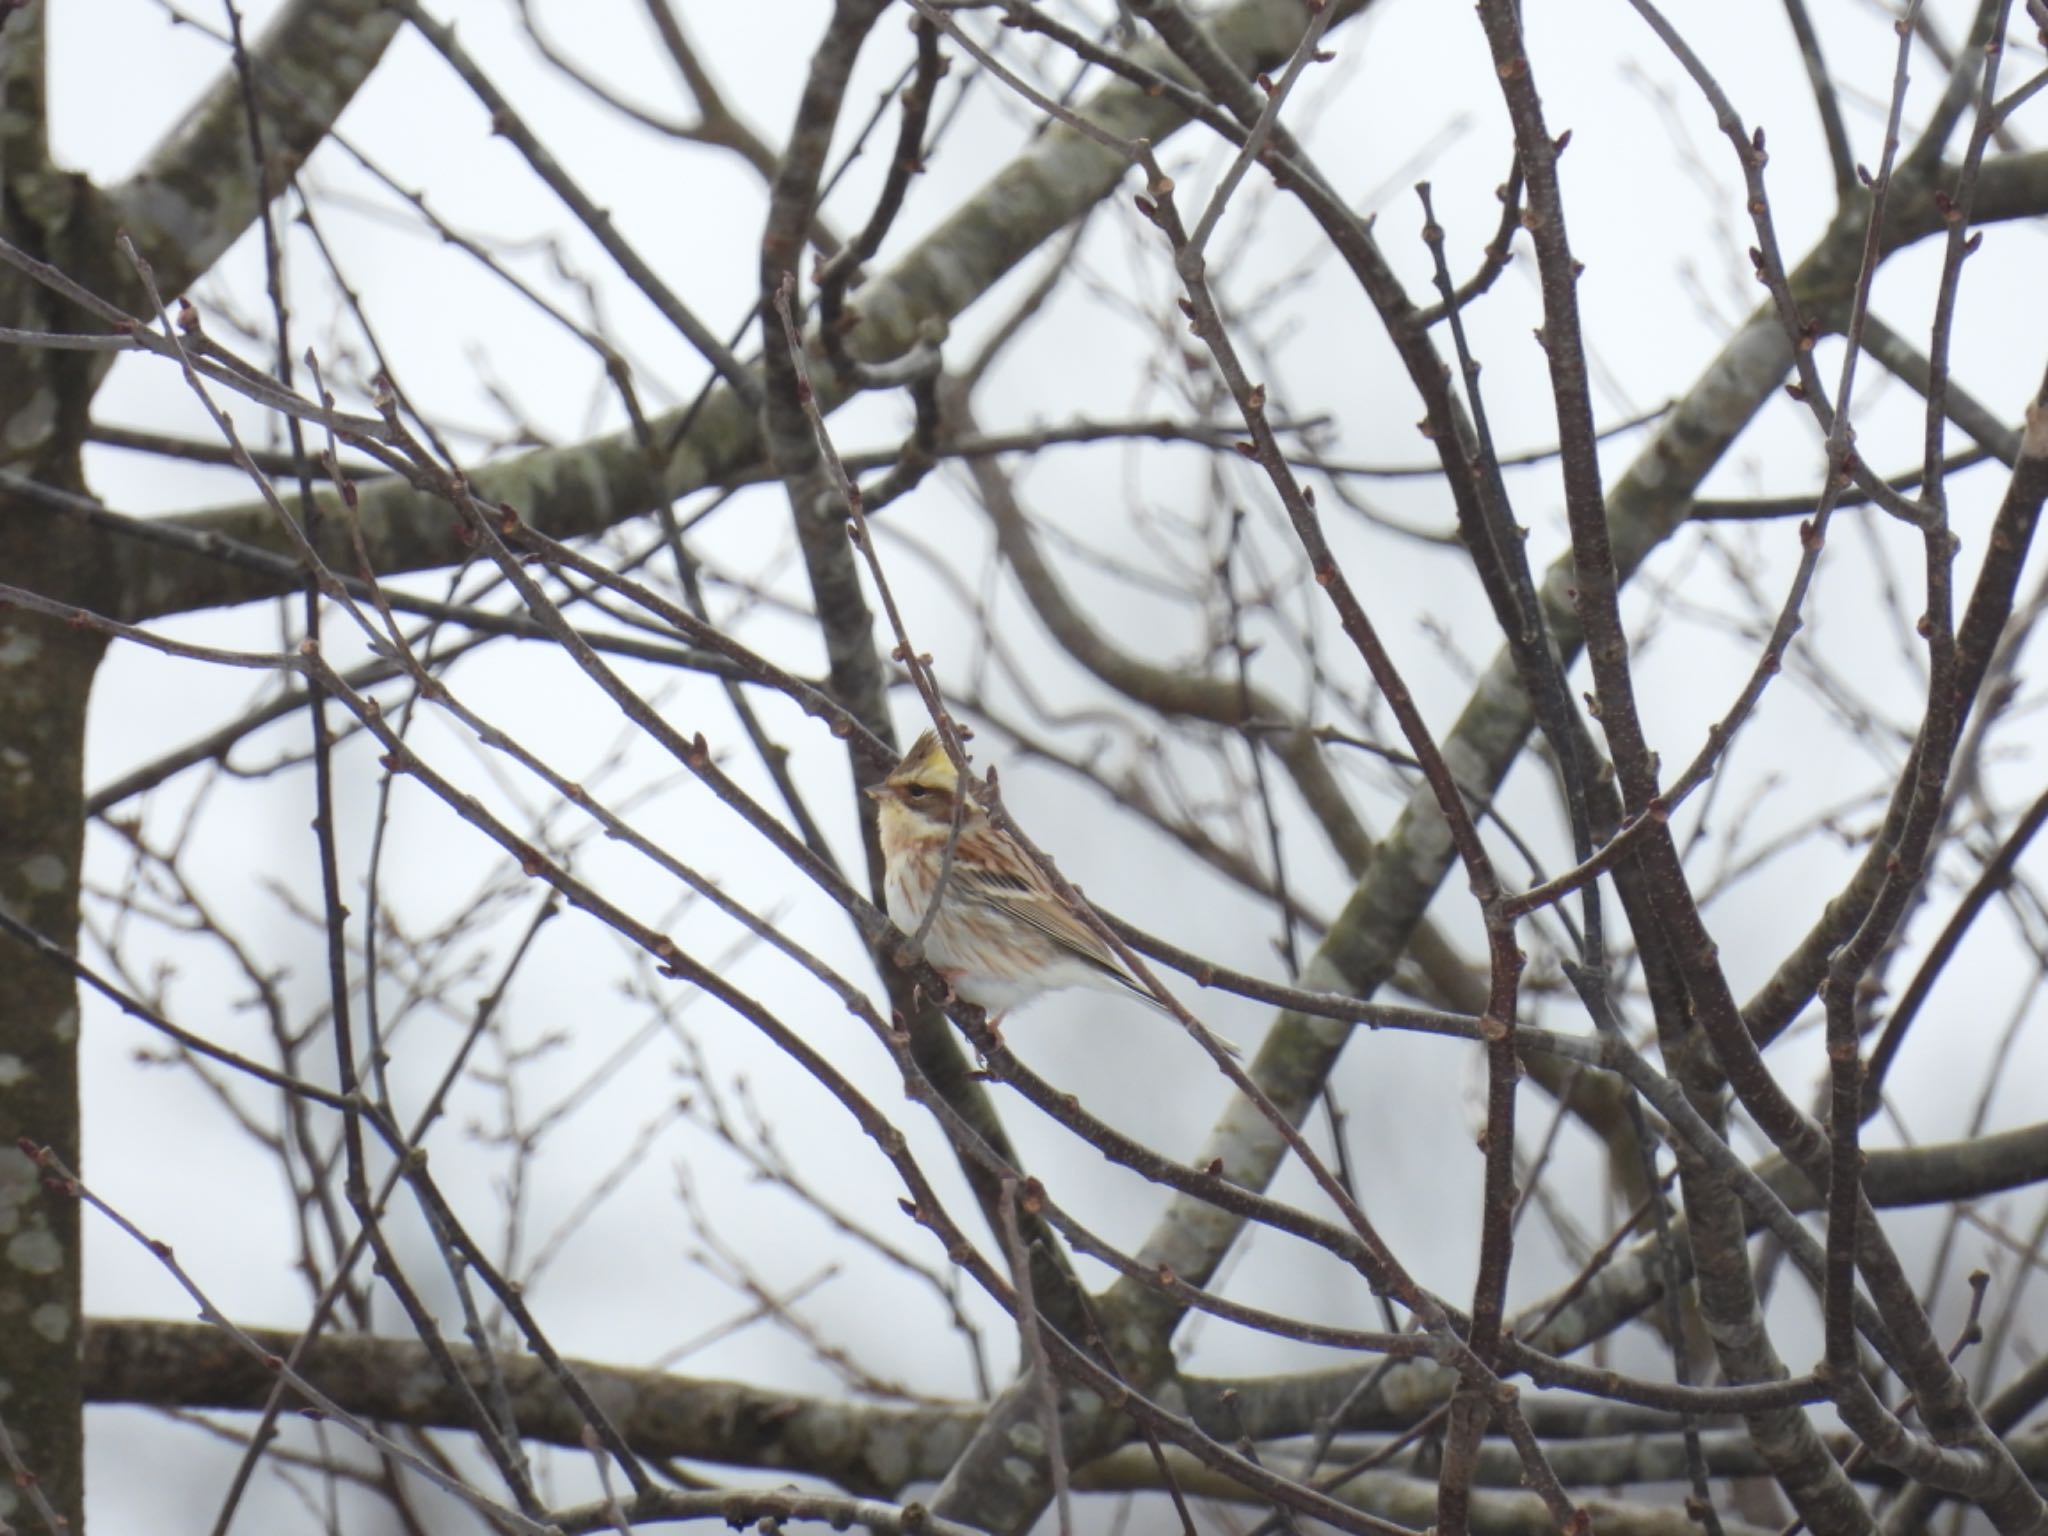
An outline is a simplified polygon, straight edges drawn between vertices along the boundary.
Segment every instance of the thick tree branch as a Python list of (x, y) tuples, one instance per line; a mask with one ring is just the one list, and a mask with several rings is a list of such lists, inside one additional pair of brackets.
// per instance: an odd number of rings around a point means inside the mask
[(327, 135), (375, 67), (400, 24), (399, 16), (379, 0), (290, 0), (251, 50), (251, 72), (263, 115), (262, 138), (269, 163), (260, 170), (251, 161), (250, 136), (241, 84), (227, 61), (204, 95), (128, 180), (108, 194), (116, 218), (151, 262), (164, 292), (175, 294), (203, 275), (255, 220), (260, 203), (276, 196)]
[[(1038, 137), (894, 266), (862, 286), (852, 307), (860, 322), (847, 338), (849, 351), (863, 363), (887, 362), (907, 352), (930, 327), (959, 315), (1033, 250), (1114, 189), (1127, 167), (1123, 160), (1081, 135), (1057, 125)], [(756, 420), (730, 390), (714, 391), (678, 437), (679, 413), (651, 422), (667, 457), (656, 477), (632, 431), (513, 457), (475, 471), (479, 499), (511, 502), (533, 524), (561, 538), (594, 533), (759, 464), (763, 453)], [(254, 572), (221, 570), (109, 542), (99, 553), (122, 597), (104, 610), (134, 620), (273, 596), (288, 588)], [(428, 496), (399, 481), (363, 487), (360, 516), (365, 542), (379, 571), (393, 573), (455, 564), (469, 555), (453, 520)], [(1209, 21), (1210, 32), (1246, 71), (1284, 61), (1298, 39), (1303, 13), (1298, 0), (1242, 0)], [(1123, 137), (1164, 140), (1186, 122), (1173, 102), (1118, 82), (1091, 95), (1079, 109)], [(182, 516), (185, 525), (283, 552), (286, 544), (267, 509), (255, 502)], [(819, 404), (828, 411), (847, 399), (848, 387), (822, 358), (812, 368)], [(332, 563), (349, 566), (337, 501), (324, 497), (332, 543), (322, 549)], [(158, 261), (160, 281), (167, 270), (148, 241), (138, 241)]]

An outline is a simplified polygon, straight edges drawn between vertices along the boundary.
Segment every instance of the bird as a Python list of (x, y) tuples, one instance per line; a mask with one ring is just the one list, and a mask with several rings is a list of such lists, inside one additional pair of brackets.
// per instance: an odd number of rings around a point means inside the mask
[(878, 802), (878, 829), (885, 866), (885, 902), (890, 917), (905, 933), (918, 934), (939, 885), (949, 840), (954, 847), (938, 909), (924, 937), (925, 954), (959, 998), (985, 1010), (993, 1027), (1011, 1010), (1050, 990), (1080, 985), (1137, 996), (1161, 1011), (1167, 1010), (1053, 888), (1035, 860), (963, 789), (958, 770), (933, 731), (921, 733), (889, 775), (865, 792)]

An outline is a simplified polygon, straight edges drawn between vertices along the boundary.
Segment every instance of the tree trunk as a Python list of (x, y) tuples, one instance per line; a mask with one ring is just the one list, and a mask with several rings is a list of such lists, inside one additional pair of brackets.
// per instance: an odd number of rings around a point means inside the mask
[[(0, 1408), (18, 1451), (74, 1532), (82, 1530), (83, 1460), (80, 1359), (81, 1261), (78, 1202), (46, 1192), (18, 1141), (51, 1147), (73, 1168), (79, 1167), (78, 1000), (73, 978), (17, 941), (0, 935), (0, 1225)], [(21, 921), (68, 948), (76, 943), (83, 834), (83, 743), (90, 684), (103, 647), (100, 637), (23, 614), (0, 612), (0, 905)], [(34, 560), (22, 561), (24, 537), (43, 519), (22, 509), (0, 509), (0, 568), (37, 586)], [(0, 1492), (9, 1505), (20, 1497), (10, 1488)]]

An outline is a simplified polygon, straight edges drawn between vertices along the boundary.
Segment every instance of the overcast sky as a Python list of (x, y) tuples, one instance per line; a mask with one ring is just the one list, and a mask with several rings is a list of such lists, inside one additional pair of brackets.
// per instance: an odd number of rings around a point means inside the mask
[[(633, 1163), (535, 1283), (533, 1301), (564, 1354), (645, 1364), (751, 1303), (693, 1255), (701, 1249), (677, 1191), (771, 1284), (844, 1268), (809, 1294), (801, 1314), (866, 1365), (920, 1393), (971, 1392), (966, 1357), (929, 1288), (855, 1251), (701, 1129), (667, 1116), (699, 1063), (728, 1097), (744, 1088), (817, 1189), (932, 1262), (882, 1161), (815, 1085), (734, 1017), (655, 981), (618, 939), (576, 913), (552, 922), (507, 1003), (506, 1038), (536, 1052), (511, 1074), (528, 1123), (619, 1055), (543, 1146), (520, 1192), (528, 1261), (624, 1160)], [(1530, 7), (1535, 64), (1553, 127), (1572, 134), (1563, 165), (1604, 423), (1642, 416), (1687, 386), (1759, 297), (1734, 159), (1697, 93), (1624, 2)], [(623, 425), (598, 359), (421, 223), (336, 144), (315, 155), (302, 183), (402, 382), (471, 455), (528, 427), (552, 442)], [(1470, 7), (1385, 0), (1331, 37), (1334, 58), (1289, 109), (1343, 193), (1377, 213), (1379, 236), (1414, 294), (1429, 275), (1413, 182), (1431, 179), (1456, 268), (1468, 271), (1499, 214), (1494, 192), (1509, 168), (1499, 93)], [(89, 1176), (241, 1320), (290, 1327), (304, 1318), (304, 1287), (275, 1170), (190, 1073), (136, 1062), (140, 1027), (91, 1005), (85, 1018)], [(582, 316), (601, 314), (655, 407), (687, 402), (707, 371), (542, 187), (426, 45), (402, 34), (340, 124), (342, 137), (466, 234)], [(1899, 745), (1842, 701), (1889, 700), (1891, 725), (1911, 724), (1918, 654), (1888, 621), (1872, 618), (1888, 580), (1918, 583), (1918, 535), (1860, 515), (1839, 524), (1804, 641), (1813, 674), (1783, 678), (1715, 789), (1708, 835), (1760, 850), (1815, 805), (1841, 801), (1846, 827), (1897, 768)], [(737, 326), (754, 299), (764, 195), (734, 156), (638, 129), (541, 60), (504, 0), (434, 0), (466, 45), (621, 229), (720, 331)], [(465, 701), (564, 770), (630, 805), (636, 823), (865, 983), (872, 975), (843, 916), (764, 853), (560, 658), (537, 646), (489, 648), (453, 674)], [(1322, 417), (1331, 459), (1419, 464), (1420, 412), (1371, 313), (1310, 224), (1285, 202), (1248, 189), (1219, 239), (1216, 268), (1226, 295), (1255, 307), (1275, 398), (1288, 415)], [(1126, 195), (1103, 205), (1079, 249), (1073, 279), (976, 398), (987, 429), (1191, 412), (1169, 260)], [(1481, 1164), (1476, 1057), (1467, 1048), (1387, 1033), (1361, 1037), (1346, 1055), (1337, 1090), (1370, 1210), (1423, 1280), (1469, 1291)], [(948, 677), (1015, 706), (1018, 679), (977, 668), (990, 622), (1026, 662), (1028, 683), (1075, 722), (1058, 739), (1077, 753), (1129, 736), (1092, 727), (1090, 711), (1123, 710), (1056, 653), (987, 555), (987, 526), (953, 471), (889, 510), (884, 548), (913, 632)], [(189, 875), (223, 921), (282, 970), (295, 1017), (317, 1013), (324, 985), (317, 928), (278, 899), (315, 905), (310, 774), (172, 782), (141, 807), (148, 835), (167, 845), (191, 814)], [(1647, 724), (1668, 765), (1691, 757), (1757, 650), (1742, 580), (1776, 601), (1798, 551), (1794, 524), (1673, 539), (1631, 591), (1628, 613), (1654, 637), (1637, 671)], [(127, 173), (221, 67), (222, 50), (148, 0), (59, 2), (52, 7), (53, 143), (65, 164), (108, 182)], [(1163, 935), (1243, 969), (1278, 975), (1270, 916), (1069, 777), (1021, 764), (1004, 779), (1011, 808), (1097, 901)], [(1155, 574), (1193, 570), (1213, 473), (1245, 509), (1271, 570), (1297, 566), (1268, 490), (1187, 449), (1048, 453), (1019, 476), (1034, 516)], [(1190, 1155), (1223, 1102), (1225, 1086), (1191, 1045), (1143, 1008), (1074, 993), (1018, 1016), (1007, 1035), (1026, 1059), (1144, 1140)], [(1353, 516), (1332, 516), (1351, 575), (1423, 702), (1445, 730), (1497, 644), (1468, 564)], [(1833, 205), (1811, 94), (1777, 5), (1672, 6), (1747, 120), (1768, 130), (1773, 205), (1788, 253), (1803, 251)], [(823, 1044), (877, 1103), (903, 1105), (886, 1056), (834, 1002), (723, 919), (678, 902), (674, 882), (559, 817), (580, 874), (729, 973)], [(412, 785), (395, 791), (384, 846), (381, 898), (415, 932), (431, 931), (486, 888), (493, 924), (453, 950), (480, 968), (448, 989), (473, 1002), (539, 892)], [(1993, 918), (1892, 1090), (1916, 1139), (1962, 1134), (2023, 963), (2008, 919)], [(1956, 377), (2013, 419), (2048, 354), (2047, 229), (1993, 226), (1962, 295)], [(249, 677), (116, 646), (94, 697), (89, 779), (95, 786), (231, 718), (265, 691)], [(759, 586), (713, 589), (744, 635), (803, 671), (821, 671), (816, 637), (775, 601), (806, 601), (776, 487), (737, 496), (693, 537), (711, 568)], [(822, 0), (681, 7), (729, 102), (772, 144), (789, 127)], [(125, 1529), (177, 1482), (203, 1507), (233, 1455), (141, 1412), (98, 1410), (93, 1431), (94, 1519)], [(1725, 895), (1709, 911), (1740, 995), (1802, 930), (1861, 849), (1812, 841)], [(1471, 322), (1487, 405), (1506, 449), (1554, 439), (1528, 245)], [(992, 175), (1034, 129), (1029, 110), (984, 78), (968, 94), (876, 265), (884, 268)], [(638, 5), (535, 0), (533, 12), (574, 57), (631, 100), (688, 113)], [(1081, 1219), (1134, 1243), (1160, 1198), (1011, 1099), (1005, 1102), (1027, 1162)], [(1867, 0), (1815, 0), (1858, 158), (1874, 163), (1895, 44), (1888, 16)], [(226, 1043), (267, 1051), (267, 1033), (226, 955), (139, 931), (132, 949), (173, 960), (172, 1015)], [(1376, 1309), (1333, 1263), (1269, 1236), (1251, 1246), (1231, 1292), (1337, 1321), (1370, 1324)], [(505, 1150), (463, 1132), (501, 1129), (507, 1100), (471, 1080), (432, 1149), (436, 1173), (483, 1230), (498, 1231)], [(1195, 608), (1144, 586), (1069, 569), (1077, 593), (1118, 641), (1168, 663), (1203, 649)], [(1709, 495), (1812, 486), (1821, 465), (1812, 419), (1782, 402), (1736, 448)], [(93, 488), (131, 511), (186, 509), (249, 499), (233, 475), (96, 450)], [(838, 1395), (846, 1388), (801, 1338), (757, 1325), (697, 1350), (677, 1368)], [(189, 1314), (148, 1257), (90, 1221), (87, 1307), (95, 1314)], [(358, 379), (365, 351), (303, 231), (290, 236), (296, 343)], [(848, 860), (858, 860), (843, 755), (815, 723), (766, 700), (766, 721), (796, 747), (796, 771)], [(114, 367), (100, 419), (207, 435), (174, 370), (131, 354)], [(704, 729), (750, 786), (766, 789), (713, 681), (626, 666), (684, 731)], [(484, 754), (458, 725), (425, 715), (418, 749), (495, 805), (548, 803), (544, 789)], [(1918, 457), (1919, 401), (1868, 367), (1856, 403), (1863, 452), (1881, 472)], [(212, 325), (265, 324), (260, 244), (245, 237), (196, 294)], [(463, 1018), (418, 1016), (395, 1046), (401, 1098), (417, 1104), (454, 1047)], [(364, 879), (378, 807), (375, 753), (347, 746), (341, 815), (353, 878)], [(1924, 336), (1938, 254), (1931, 244), (1884, 268), (1875, 311)], [(1203, 1369), (1278, 1370), (1308, 1351), (1211, 1323), (1195, 1331)], [(267, 606), (166, 622), (161, 629), (249, 649), (282, 643), (279, 609)], [(1540, 774), (1517, 771), (1502, 808), (1555, 865), (1569, 843)], [(1512, 481), (1539, 570), (1565, 544), (1555, 469)], [(847, 122), (857, 124), (910, 55), (899, 15), (877, 29), (857, 72)], [(1311, 907), (1342, 901), (1344, 876), (1305, 821), (1288, 826), (1293, 875)], [(896, 398), (862, 400), (833, 419), (842, 449), (891, 446), (909, 414)], [(1421, 478), (1366, 487), (1391, 520), (1446, 531), (1441, 485)], [(1999, 475), (1958, 476), (1950, 490), (1964, 571), (2000, 489)], [(1041, 269), (1033, 262), (957, 324), (948, 358), (966, 358)], [(894, 120), (827, 205), (842, 231), (865, 218)], [(1574, 1267), (1545, 1235), (1518, 1256), (1515, 1295), (1540, 1295)], [(1168, 164), (1194, 207), (1226, 162), (1188, 132)], [(251, 768), (303, 749), (304, 718), (262, 733), (233, 760)], [(1347, 765), (1376, 829), (1399, 808), (1398, 780)], [(1204, 1019), (1250, 1046), (1265, 1026), (1260, 1010), (1201, 1000)], [(1258, 660), (1282, 698), (1300, 698), (1307, 669), (1277, 641)], [(96, 830), (88, 881), (105, 889), (125, 877), (128, 854)], [(2000, 761), (1991, 783), (2000, 804), (2039, 788), (2037, 762)], [(2010, 1082), (2048, 1081), (2038, 1022), (2009, 1060)], [(1461, 881), (1437, 909), (1469, 953), (1480, 953)], [(1560, 1190), (1599, 1178), (1599, 1162), (1567, 1137)], [(1000, 1369), (1014, 1350), (1003, 1319), (969, 1296)], [(927, 1167), (950, 1162), (923, 1114), (903, 1107)], [(1319, 614), (1325, 661), (1350, 692), (1365, 692)], [(1786, 1081), (1804, 1093), (1817, 1041), (1784, 1051)], [(1942, 84), (1918, 54), (1908, 122)], [(1606, 446), (1610, 479), (1646, 436), (1621, 431)], [(2025, 1094), (1994, 1096), (1994, 1124), (2026, 1119)], [(244, 1513), (303, 1519), (275, 1488)], [(2028, 143), (2042, 132), (2039, 100), (2014, 125)], [(1953, 38), (1970, 7), (1929, 8)], [(1577, 1202), (1594, 1241), (1607, 1235), (1592, 1199)], [(1532, 1142), (1550, 1104), (1525, 1098)]]

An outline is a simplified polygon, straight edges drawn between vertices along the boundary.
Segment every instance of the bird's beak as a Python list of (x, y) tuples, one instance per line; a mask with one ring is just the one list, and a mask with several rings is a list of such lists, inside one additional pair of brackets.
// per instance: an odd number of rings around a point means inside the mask
[(891, 792), (890, 787), (885, 782), (864, 787), (861, 792), (869, 798), (879, 801), (890, 797)]

